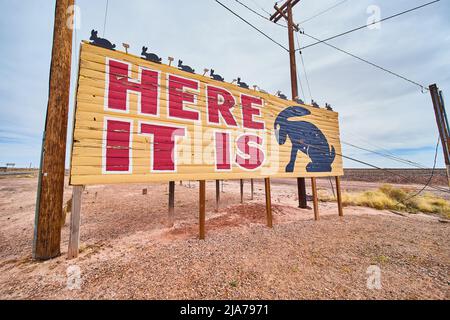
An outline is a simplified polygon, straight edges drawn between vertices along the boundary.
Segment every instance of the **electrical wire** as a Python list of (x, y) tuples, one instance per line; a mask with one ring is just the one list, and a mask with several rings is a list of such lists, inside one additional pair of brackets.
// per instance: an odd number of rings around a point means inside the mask
[(424, 166), (409, 160), (398, 157), (394, 155), (391, 155), (387, 154), (377, 151), (362, 147), (355, 145), (355, 144), (344, 141), (341, 138), (341, 143), (350, 146), (354, 148), (372, 153), (397, 162), (405, 164), (421, 169), (428, 169), (428, 168)]
[[(427, 169), (425, 165), (406, 159), (400, 157), (396, 155), (387, 149), (384, 148), (376, 144), (369, 140), (364, 138), (357, 133), (354, 132), (348, 129), (345, 131), (348, 131), (359, 140), (364, 143), (371, 146), (376, 148), (379, 150), (384, 151), (384, 155), (401, 160), (402, 161), (409, 162), (407, 163), (418, 168)], [(347, 144), (351, 144), (349, 143), (347, 142)]]
[(388, 73), (404, 80), (419, 87), (420, 87), (422, 92), (429, 90), (426, 86), (420, 84), (403, 76), (378, 65), (367, 60), (349, 52), (339, 48), (329, 43), (319, 39), (306, 33), (303, 31), (298, 31), (302, 34), (317, 41), (335, 49), (361, 61), (372, 66)]
[(415, 7), (411, 9), (398, 13), (388, 17), (382, 19), (378, 21), (375, 21), (369, 24), (364, 25), (336, 35), (327, 38), (305, 46), (300, 48), (299, 50), (303, 50), (307, 48), (309, 48), (325, 41), (328, 41), (348, 34), (365, 28), (372, 25), (377, 24), (382, 22), (402, 15), (419, 9), (438, 2), (441, 0), (434, 0), (436, 1), (429, 2), (420, 6)]
[[(296, 72), (297, 82), (299, 83), (302, 95), (304, 101), (306, 102), (306, 97), (303, 87), (301, 79), (301, 77), (300, 77), (298, 72), (296, 68)], [(299, 44), (298, 33), (295, 33), (297, 41), (297, 45), (299, 46)]]
[(287, 28), (287, 26), (281, 24), (276, 22), (271, 21), (270, 19), (265, 16), (264, 16), (256, 11), (245, 4), (238, 0), (234, 0), (238, 3), (253, 13), (262, 18), (270, 22), (282, 27)]
[(104, 19), (103, 33), (103, 37), (105, 37), (106, 29), (107, 22), (108, 10), (109, 4), (109, 0), (106, 0), (105, 14)]
[(312, 95), (309, 81), (305, 65), (303, 56), (301, 52), (300, 51), (300, 55), (303, 68), (308, 89), (308, 90), (310, 97), (311, 101), (313, 100), (313, 96)]
[(276, 44), (282, 48), (286, 51), (289, 52), (289, 49), (288, 49), (280, 43), (275, 40), (262, 31), (252, 24), (235, 12), (221, 2), (217, 0), (213, 0), (217, 3), (244, 22), (263, 35), (268, 39)]
[[(348, 156), (335, 152), (335, 155), (345, 158), (352, 161), (360, 163), (373, 168), (387, 172), (391, 174), (402, 178), (406, 180), (405, 181), (409, 183), (414, 183), (408, 177), (388, 169), (382, 168), (362, 160), (357, 159), (353, 157)], [(429, 183), (428, 183), (427, 187), (443, 192), (448, 193), (450, 193), (450, 190), (434, 186)], [(305, 144), (308, 148), (310, 147), (316, 149), (329, 153), (330, 152), (329, 148), (323, 148), (313, 145), (309, 144)]]
[(257, 1), (253, 0), (251, 0), (254, 4), (267, 14), (270, 16), (272, 14), (266, 10), (265, 9), (265, 8), (260, 5)]
[(340, 2), (314, 15), (309, 18), (306, 19), (300, 22), (299, 25), (306, 23), (316, 18), (325, 13), (330, 11), (331, 10), (348, 1), (349, 0), (344, 0)]
[(432, 180), (434, 175), (437, 162), (437, 158), (439, 143), (440, 143), (440, 139), (439, 137), (436, 145), (434, 158), (434, 162), (433, 166), (432, 171), (428, 180), (426, 183), (419, 191), (403, 200), (397, 202), (396, 206), (401, 203), (405, 205), (405, 202), (410, 200), (415, 197), (421, 194), (430, 184)]

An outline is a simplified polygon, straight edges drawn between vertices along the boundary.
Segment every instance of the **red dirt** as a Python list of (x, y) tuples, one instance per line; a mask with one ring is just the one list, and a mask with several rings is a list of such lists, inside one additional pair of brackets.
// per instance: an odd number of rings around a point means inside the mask
[[(357, 207), (347, 207), (343, 218), (338, 217), (335, 203), (320, 203), (321, 221), (314, 221), (312, 210), (297, 208), (296, 185), (273, 183), (272, 190), (274, 229), (267, 228), (264, 201), (264, 187), (261, 182), (255, 183), (255, 200), (249, 201), (249, 183), (245, 184), (245, 204), (240, 204), (238, 182), (226, 182), (219, 212), (214, 211), (215, 183), (207, 183), (207, 206), (206, 241), (198, 241), (198, 185), (193, 182), (176, 187), (176, 221), (173, 227), (168, 228), (167, 209), (167, 184), (97, 186), (87, 187), (83, 195), (80, 256), (72, 261), (66, 259), (70, 216), (62, 230), (62, 256), (47, 262), (33, 262), (31, 258), (36, 178), (0, 178), (0, 299), (11, 299), (231, 299), (449, 299), (449, 273), (450, 265), (449, 224), (440, 222), (437, 217), (420, 214), (403, 217), (389, 212)], [(367, 269), (371, 264), (381, 267), (382, 288), (374, 291), (366, 287)], [(80, 290), (70, 290), (66, 287), (68, 266), (80, 267), (82, 283)], [(363, 183), (343, 182), (344, 189), (357, 186), (364, 187)], [(321, 180), (318, 187), (327, 188), (330, 183), (326, 180)], [(67, 187), (65, 197), (69, 200), (71, 188)], [(142, 195), (142, 188), (148, 188), (148, 195)]]

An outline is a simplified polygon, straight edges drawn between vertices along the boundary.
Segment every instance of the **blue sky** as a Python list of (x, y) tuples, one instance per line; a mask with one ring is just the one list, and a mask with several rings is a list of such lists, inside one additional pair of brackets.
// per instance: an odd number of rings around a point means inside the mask
[[(130, 52), (139, 55), (144, 44), (165, 59), (170, 55), (199, 70), (212, 67), (229, 81), (240, 75), (244, 82), (257, 85), (272, 93), (280, 90), (286, 94), (290, 94), (289, 61), (286, 53), (211, 0), (182, 1), (142, 0), (109, 0), (109, 6), (105, 36), (118, 45), (125, 41), (131, 45)], [(318, 45), (302, 51), (313, 98), (321, 104), (331, 103), (340, 116), (341, 140), (363, 147), (383, 152), (387, 151), (427, 166), (432, 166), (435, 146), (438, 136), (430, 96), (409, 83), (373, 68), (324, 45)], [(48, 83), (55, 0), (0, 0), (0, 49), (2, 57), (0, 63), (0, 163), (13, 162), (20, 166), (38, 165), (48, 94)], [(443, 0), (436, 4), (382, 23), (380, 29), (366, 29), (329, 41), (334, 45), (370, 60), (427, 86), (436, 82), (442, 91), (450, 96), (450, 2)], [(370, 16), (366, 9), (371, 5), (377, 5), (381, 10), (381, 18), (427, 2), (412, 0), (379, 1), (347, 0), (336, 8), (302, 25), (306, 32), (319, 38), (324, 38), (364, 24)], [(79, 41), (89, 39), (91, 29), (97, 29), (102, 36), (106, 0), (78, 0), (81, 28), (76, 31), (74, 56), (73, 81), (76, 74)], [(275, 39), (287, 46), (286, 30), (268, 22), (248, 11), (233, 0), (220, 0)], [(295, 7), (294, 14), (298, 23), (341, 1), (337, 0), (303, 0)], [(403, 167), (403, 164), (344, 145), (344, 154), (384, 167)], [(273, 0), (240, 0), (263, 14), (260, 7), (272, 12)], [(301, 80), (306, 92), (306, 100), (310, 100), (301, 62), (297, 59)], [(344, 160), (345, 167), (361, 167), (355, 162)], [(443, 167), (442, 153), (439, 149), (438, 166)], [(302, 44), (312, 43), (308, 38), (299, 37)], [(70, 106), (72, 118), (73, 98)]]

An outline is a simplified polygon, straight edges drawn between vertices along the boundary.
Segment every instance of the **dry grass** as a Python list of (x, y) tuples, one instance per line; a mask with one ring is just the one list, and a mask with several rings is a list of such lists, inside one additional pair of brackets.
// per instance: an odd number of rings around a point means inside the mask
[[(414, 191), (403, 188), (396, 188), (389, 185), (384, 185), (373, 191), (367, 191), (355, 193), (343, 193), (342, 195), (344, 207), (352, 205), (357, 206), (363, 206), (373, 208), (380, 210), (392, 210), (403, 211), (411, 213), (416, 213), (420, 212), (427, 213), (438, 214), (446, 218), (450, 218), (450, 203), (446, 200), (428, 193), (412, 197), (415, 193)], [(319, 197), (321, 201), (335, 201), (335, 198), (327, 194), (321, 193)]]

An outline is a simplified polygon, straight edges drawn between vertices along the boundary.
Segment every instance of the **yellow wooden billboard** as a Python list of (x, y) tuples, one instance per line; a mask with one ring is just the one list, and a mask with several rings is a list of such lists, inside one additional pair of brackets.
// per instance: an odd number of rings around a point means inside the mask
[(136, 56), (83, 43), (81, 49), (71, 160), (70, 185), (149, 182), (156, 181), (233, 179), (276, 177), (318, 177), (343, 175), (338, 116), (336, 112), (297, 103), (249, 88), (244, 84), (228, 83), (183, 70), (173, 66), (152, 62)]

